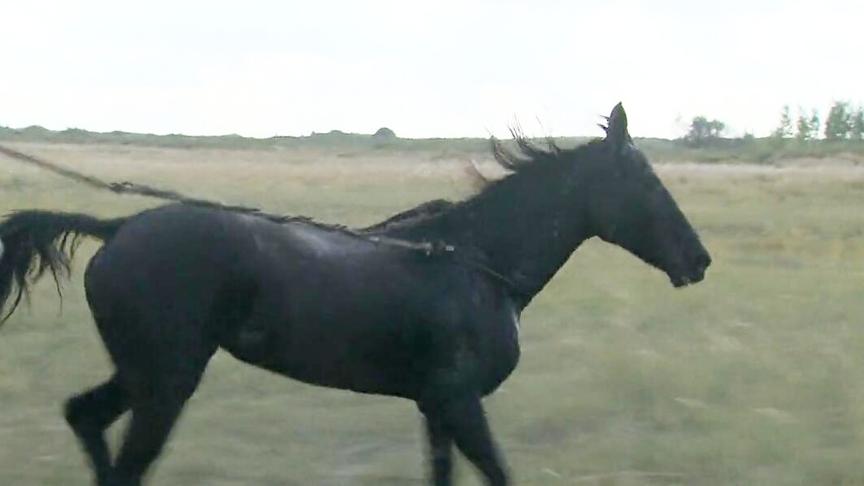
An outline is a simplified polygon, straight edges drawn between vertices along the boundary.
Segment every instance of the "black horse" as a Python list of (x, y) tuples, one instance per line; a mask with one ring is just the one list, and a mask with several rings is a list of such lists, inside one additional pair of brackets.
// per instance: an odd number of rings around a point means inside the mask
[[(606, 137), (573, 149), (539, 148), (517, 135), (517, 150), (508, 150), (493, 139), (494, 157), (512, 173), (462, 202), (433, 201), (366, 229), (348, 230), (301, 220), (281, 220), (203, 205), (175, 204), (118, 219), (100, 220), (87, 215), (34, 211), (17, 212), (0, 224), (5, 251), (0, 260), (0, 305), (11, 298), (10, 314), (30, 284), (47, 269), (55, 274), (68, 270), (68, 251), (82, 234), (106, 242), (86, 266), (85, 285), (89, 306), (116, 370), (108, 381), (67, 401), (64, 413), (87, 454), (99, 485), (137, 485), (162, 448), (185, 402), (194, 392), (210, 358), (220, 347), (247, 363), (312, 384), (415, 400), (426, 421), (434, 485), (451, 485), (452, 445), (456, 446), (494, 486), (507, 484), (505, 466), (494, 444), (481, 402), (509, 376), (519, 359), (518, 324), (520, 313), (584, 240), (596, 236), (620, 246), (667, 273), (675, 287), (700, 281), (711, 260), (700, 240), (629, 135), (625, 112), (619, 103), (609, 117)], [(113, 461), (102, 433), (126, 410), (133, 415), (117, 457)]]

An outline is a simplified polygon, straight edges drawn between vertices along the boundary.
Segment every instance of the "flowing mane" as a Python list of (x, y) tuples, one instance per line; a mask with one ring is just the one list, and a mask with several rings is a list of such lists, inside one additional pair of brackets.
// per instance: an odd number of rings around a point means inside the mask
[(455, 203), (451, 201), (443, 199), (437, 199), (424, 202), (415, 207), (400, 212), (382, 221), (361, 229), (363, 233), (372, 233), (385, 232), (400, 226), (409, 225), (418, 221), (426, 219), (433, 215), (439, 214), (452, 207)]
[[(464, 210), (479, 201), (493, 197), (514, 198), (523, 197), (521, 183), (528, 180), (561, 177), (563, 172), (568, 170), (568, 162), (583, 158), (587, 152), (601, 143), (603, 139), (596, 139), (572, 148), (560, 148), (551, 137), (545, 140), (545, 147), (536, 144), (517, 130), (511, 130), (514, 147), (507, 147), (505, 143), (496, 138), (491, 138), (490, 143), (493, 160), (508, 172), (499, 179), (485, 181), (482, 188), (472, 195), (460, 201), (437, 199), (424, 202), (415, 207), (398, 213), (380, 222), (359, 230), (364, 233), (376, 234), (393, 233), (410, 239), (421, 236), (412, 233), (415, 228), (429, 225), (452, 213)], [(541, 189), (542, 183), (537, 185), (536, 190)]]

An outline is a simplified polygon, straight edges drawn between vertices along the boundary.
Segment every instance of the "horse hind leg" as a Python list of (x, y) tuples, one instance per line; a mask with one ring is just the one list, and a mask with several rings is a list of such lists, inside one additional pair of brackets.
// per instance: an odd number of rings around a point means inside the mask
[(136, 375), (135, 380), (129, 382), (131, 419), (108, 481), (104, 486), (139, 486), (152, 463), (156, 460), (168, 439), (170, 434), (186, 403), (196, 390), (210, 357), (215, 351), (215, 345), (197, 346), (197, 351), (188, 354), (179, 352), (183, 347), (175, 348), (177, 352), (162, 354), (158, 365), (146, 370), (145, 374)]
[(132, 417), (122, 446), (117, 458), (110, 482), (105, 484), (112, 486), (139, 486), (148, 469), (158, 456), (167, 440), (172, 429), (179, 416), (181, 411), (189, 395), (181, 396), (174, 395), (162, 397), (158, 395), (133, 405), (132, 410)]
[(107, 381), (96, 387), (70, 398), (66, 403), (64, 409), (65, 418), (79, 440), (89, 460), (97, 479), (98, 484), (103, 484), (109, 476), (111, 471), (111, 462), (109, 449), (104, 436), (104, 431), (129, 408), (129, 398), (127, 392), (123, 389), (116, 375)]
[[(94, 467), (98, 486), (139, 486), (148, 469), (158, 456), (185, 404), (197, 388), (209, 360), (216, 351), (216, 345), (206, 335), (202, 326), (196, 322), (167, 317), (127, 314), (121, 318), (110, 320), (97, 318), (100, 333), (116, 369), (114, 377), (106, 383), (69, 401), (66, 408), (67, 418), (81, 439)], [(102, 433), (107, 426), (128, 409), (132, 414), (119, 450), (112, 462)], [(123, 322), (124, 326), (117, 326), (114, 322)]]

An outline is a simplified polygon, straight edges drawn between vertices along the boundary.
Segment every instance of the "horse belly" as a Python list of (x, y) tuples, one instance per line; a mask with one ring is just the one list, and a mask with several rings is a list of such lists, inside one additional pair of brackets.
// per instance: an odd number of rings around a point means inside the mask
[(251, 318), (237, 327), (230, 340), (223, 347), (243, 361), (309, 383), (370, 393), (406, 395), (412, 388), (425, 359), (414, 352), (417, 334), (425, 332), (435, 320), (433, 308), (441, 292), (429, 285), (428, 270), (420, 271), (402, 258), (392, 258), (378, 250), (348, 257), (327, 252), (319, 254), (300, 246), (279, 254), (280, 258), (267, 259), (258, 275), (266, 275), (268, 279), (259, 283), (259, 293)]
[(306, 314), (305, 319), (276, 322), (249, 322), (238, 327), (237, 331), (223, 343), (223, 348), (242, 361), (307, 383), (362, 392), (406, 396), (412, 384), (410, 358), (404, 351), (403, 336), (392, 332), (393, 324), (385, 322), (353, 321), (349, 318), (330, 319), (325, 315)]

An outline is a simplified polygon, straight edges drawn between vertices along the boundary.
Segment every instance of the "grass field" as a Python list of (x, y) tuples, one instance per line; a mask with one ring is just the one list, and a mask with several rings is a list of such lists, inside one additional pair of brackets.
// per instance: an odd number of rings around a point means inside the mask
[[(666, 277), (618, 249), (593, 240), (582, 247), (524, 315), (522, 325), (523, 359), (513, 376), (486, 402), (496, 434), (518, 485), (632, 485), (655, 484), (720, 485), (864, 485), (864, 168), (837, 160), (783, 162), (777, 166), (660, 164), (657, 169), (712, 253), (715, 262), (703, 283), (683, 290), (672, 289)], [(311, 387), (265, 373), (218, 354), (151, 479), (159, 485), (424, 485), (423, 438), (418, 413), (410, 402)], [(369, 223), (403, 207), (436, 197), (463, 197), (472, 191), (463, 171), (468, 154), (364, 149), (349, 151), (308, 148), (237, 150), (17, 143), (15, 147), (105, 178), (150, 183), (228, 202), (256, 205), (271, 211), (311, 215), (328, 222)], [(59, 410), (64, 398), (108, 377), (111, 369), (84, 303), (80, 280), (84, 263), (93, 246), (83, 248), (61, 306), (50, 281), (35, 290), (30, 309), (22, 307), (0, 332), (0, 485), (86, 485), (90, 479), (81, 454)], [(103, 194), (0, 157), (0, 213), (17, 208), (47, 208), (120, 216), (154, 203), (149, 200)], [(480, 484), (474, 472), (460, 459), (459, 484)], [(123, 426), (111, 430), (115, 443)]]

